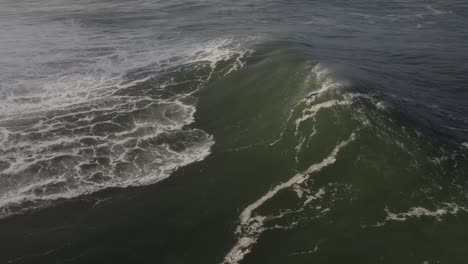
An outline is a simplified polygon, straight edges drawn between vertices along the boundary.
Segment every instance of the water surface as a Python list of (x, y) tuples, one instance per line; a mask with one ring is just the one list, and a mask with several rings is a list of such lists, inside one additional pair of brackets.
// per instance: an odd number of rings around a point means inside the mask
[[(92, 1), (5, 1), (0, 2), (0, 237), (3, 242), (0, 258), (5, 263), (428, 263), (465, 263), (468, 246), (467, 160), (468, 136), (468, 62), (468, 4), (463, 1), (235, 1)], [(300, 101), (309, 92), (320, 92), (312, 104)]]

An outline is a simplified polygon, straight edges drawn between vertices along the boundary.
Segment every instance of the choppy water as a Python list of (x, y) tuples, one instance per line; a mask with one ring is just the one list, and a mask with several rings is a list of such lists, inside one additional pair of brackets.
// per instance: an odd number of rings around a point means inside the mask
[[(467, 176), (468, 128), (468, 45), (468, 4), (463, 1), (257, 1), (241, 2), (211, 1), (117, 1), (69, 2), (48, 0), (42, 2), (0, 1), (0, 218), (0, 235), (5, 244), (0, 259), (14, 263), (148, 263), (343, 263), (465, 263), (468, 229), (463, 224), (468, 218)], [(310, 91), (321, 92), (315, 101), (309, 104), (298, 101)]]

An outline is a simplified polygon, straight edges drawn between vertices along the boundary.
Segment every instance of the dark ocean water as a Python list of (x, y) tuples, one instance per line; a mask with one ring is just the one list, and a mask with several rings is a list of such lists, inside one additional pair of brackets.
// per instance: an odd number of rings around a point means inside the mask
[[(212, 1), (0, 1), (0, 9), (0, 263), (422, 263), (465, 263), (468, 258), (468, 103), (468, 1), (440, 1)], [(300, 100), (310, 92), (320, 93), (311, 103)]]

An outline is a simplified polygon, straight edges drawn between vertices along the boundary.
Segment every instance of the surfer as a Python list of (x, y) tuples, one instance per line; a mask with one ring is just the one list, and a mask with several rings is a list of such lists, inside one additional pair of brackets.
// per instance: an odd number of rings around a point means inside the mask
[(311, 93), (310, 93), (304, 97), (303, 101), (306, 101), (306, 103), (311, 103), (319, 93), (320, 92), (313, 92)]

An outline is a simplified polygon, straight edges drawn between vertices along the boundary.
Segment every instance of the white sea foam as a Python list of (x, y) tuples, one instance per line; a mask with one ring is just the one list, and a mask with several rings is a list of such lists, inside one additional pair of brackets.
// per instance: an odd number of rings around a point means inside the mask
[(315, 79), (316, 80), (320, 83), (321, 87), (320, 88), (317, 92), (322, 93), (329, 90), (344, 88), (344, 87), (348, 86), (348, 83), (343, 80), (337, 80), (333, 75), (334, 72), (328, 67), (320, 63), (319, 63), (313, 67), (312, 71), (311, 71)]
[(267, 145), (269, 146), (273, 146), (275, 145), (282, 140), (285, 132), (288, 126), (289, 122), (292, 117), (294, 113), (294, 109), (291, 109), (287, 118), (285, 121), (280, 133), (279, 134), (278, 138), (277, 138), (272, 142), (269, 144)]
[(352, 101), (348, 100), (329, 100), (331, 101), (326, 101), (321, 103), (315, 104), (312, 105), (304, 109), (302, 113), (302, 116), (296, 120), (296, 131), (298, 131), (299, 126), (305, 121), (312, 118), (314, 121), (317, 114), (320, 110), (333, 107), (339, 105), (348, 105), (352, 104)]
[[(136, 68), (151, 67), (150, 72), (157, 72), (172, 67), (206, 62), (214, 69), (218, 62), (234, 58), (234, 63), (230, 64), (226, 74), (243, 66), (242, 59), (253, 51), (229, 39), (219, 39), (202, 43), (181, 45), (174, 47), (159, 47), (160, 51), (151, 50), (133, 55), (128, 54), (121, 61), (115, 62), (110, 67), (106, 58), (97, 58), (97, 62), (89, 67), (95, 67), (84, 72), (80, 69), (75, 69), (75, 72), (59, 72), (51, 76), (42, 77), (19, 81), (2, 90), (4, 95), (0, 97), (0, 116), (10, 116), (14, 114), (49, 111), (56, 109), (62, 109), (74, 105), (109, 96), (119, 90), (147, 81), (152, 77), (147, 75), (136, 80), (128, 81), (125, 77), (126, 72)], [(17, 94), (13, 91), (19, 90), (18, 86), (27, 89), (27, 93)], [(205, 82), (211, 78), (212, 71), (209, 75), (203, 77)], [(132, 60), (134, 63), (127, 62)]]
[(468, 213), (468, 209), (459, 205), (455, 203), (444, 203), (438, 207), (434, 209), (429, 209), (422, 207), (414, 207), (410, 208), (407, 212), (395, 213), (391, 212), (388, 208), (384, 208), (387, 215), (385, 221), (403, 222), (413, 218), (431, 217), (437, 219), (435, 220), (441, 221), (444, 216), (451, 215), (455, 215), (459, 213), (459, 212), (463, 212)]
[[(0, 97), (0, 185), (0, 218), (44, 205), (51, 200), (74, 197), (94, 192), (109, 187), (121, 187), (152, 184), (166, 178), (178, 168), (203, 159), (209, 154), (215, 139), (204, 131), (186, 127), (193, 122), (196, 109), (196, 98), (194, 94), (210, 80), (215, 72), (227, 74), (243, 66), (242, 59), (252, 51), (230, 38), (194, 44), (181, 45), (168, 50), (161, 48), (156, 52), (147, 51), (137, 56), (129, 55), (124, 61), (107, 69), (98, 62), (94, 70), (83, 72), (78, 69), (73, 72), (65, 71), (43, 78), (31, 78), (26, 85), (37, 86), (35, 90), (28, 89), (25, 93), (9, 92), (5, 89)], [(167, 78), (172, 72), (191, 71), (197, 76), (190, 79)], [(221, 61), (226, 62), (225, 69), (218, 69)], [(28, 201), (29, 206), (23, 209), (23, 204)]]
[(427, 5), (426, 8), (428, 10), (432, 12), (432, 14), (439, 16), (440, 15), (444, 15), (450, 14), (454, 13), (450, 10), (445, 10), (438, 8), (435, 7), (431, 5)]
[[(308, 87), (312, 84), (318, 83), (320, 85), (320, 89), (316, 91), (320, 94), (330, 90), (346, 87), (344, 82), (335, 80), (332, 75), (333, 71), (318, 62), (310, 71), (306, 76), (304, 82), (304, 86)], [(345, 100), (333, 100), (320, 103), (306, 104), (306, 107), (302, 111), (302, 116), (296, 120), (296, 136), (298, 136), (300, 124), (308, 119), (315, 119), (316, 114), (322, 109), (332, 107), (338, 105), (348, 105), (353, 102), (346, 97)], [(302, 104), (298, 102), (290, 112), (285, 121), (278, 138), (268, 145), (273, 146), (282, 140), (289, 123), (295, 112), (295, 109)], [(298, 153), (300, 152), (306, 141), (310, 140), (310, 138), (316, 134), (316, 130), (314, 126), (312, 129), (312, 133), (306, 136), (301, 138), (300, 143), (296, 148), (296, 161), (298, 161)]]
[[(336, 80), (333, 76), (333, 71), (329, 68), (319, 63), (315, 65), (311, 71), (311, 75), (315, 81), (319, 83), (320, 87), (317, 91), (314, 91), (319, 93), (318, 98), (322, 94), (327, 92), (346, 87), (347, 85), (344, 81), (340, 81)], [(304, 108), (302, 112), (302, 116), (296, 120), (296, 136), (298, 133), (298, 131), (300, 124), (309, 119), (315, 120), (316, 115), (320, 110), (333, 107), (339, 105), (350, 105), (352, 102), (351, 98), (346, 98), (342, 100), (335, 99), (319, 103), (315, 103), (318, 99), (317, 97), (313, 104), (309, 104)], [(317, 133), (316, 132), (315, 128), (313, 128), (313, 134)]]
[[(296, 146), (295, 147), (296, 152), (295, 157), (296, 163), (300, 162), (299, 161), (299, 154), (302, 150), (304, 145), (305, 140), (306, 142), (306, 137), (303, 137), (299, 139), (299, 144)], [(313, 136), (314, 135), (316, 131), (315, 132), (315, 127), (314, 130), (311, 136)]]
[(376, 107), (381, 110), (385, 110), (389, 108), (388, 107), (387, 103), (383, 101), (380, 101), (376, 103)]
[[(331, 154), (319, 163), (311, 165), (303, 172), (297, 174), (285, 182), (278, 184), (271, 190), (254, 202), (246, 207), (241, 213), (239, 218), (240, 222), (236, 230), (237, 242), (225, 257), (222, 263), (227, 263), (231, 264), (238, 263), (244, 258), (244, 256), (250, 253), (254, 244), (255, 244), (259, 237), (266, 229), (265, 225), (266, 221), (282, 217), (282, 214), (275, 216), (267, 216), (255, 215), (255, 211), (281, 191), (292, 187), (298, 194), (298, 196), (302, 196), (303, 191), (298, 191), (297, 185), (302, 184), (309, 179), (312, 174), (321, 170), (322, 169), (335, 163), (339, 151), (350, 143), (355, 140), (356, 136), (354, 132), (347, 140), (341, 142), (337, 145), (335, 147)], [(317, 194), (308, 197), (306, 201), (320, 198), (324, 194), (324, 190), (320, 189)]]
[(319, 244), (317, 244), (314, 248), (313, 250), (303, 251), (301, 252), (297, 252), (289, 254), (289, 256), (302, 255), (314, 254), (315, 253), (319, 250)]

